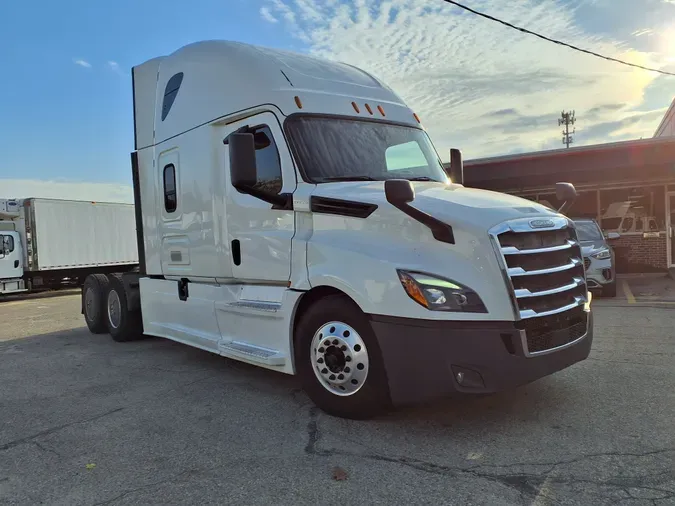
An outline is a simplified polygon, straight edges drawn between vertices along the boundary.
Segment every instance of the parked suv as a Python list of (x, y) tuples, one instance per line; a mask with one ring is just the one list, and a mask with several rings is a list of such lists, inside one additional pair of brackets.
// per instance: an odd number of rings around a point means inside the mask
[(615, 257), (614, 252), (607, 241), (618, 238), (619, 234), (615, 232), (610, 232), (605, 236), (596, 220), (588, 218), (579, 218), (573, 220), (576, 225), (578, 238), (581, 244), (588, 285), (589, 289), (600, 290), (601, 296), (616, 297)]

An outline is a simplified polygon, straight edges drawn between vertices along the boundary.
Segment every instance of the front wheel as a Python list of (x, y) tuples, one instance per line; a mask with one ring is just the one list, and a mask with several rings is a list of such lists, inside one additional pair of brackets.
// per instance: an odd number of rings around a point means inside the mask
[(296, 331), (296, 360), (298, 372), (304, 389), (312, 401), (326, 413), (343, 418), (366, 419), (384, 413), (391, 405), (382, 357), (376, 338), (366, 317), (349, 298), (339, 295), (331, 295), (317, 301), (302, 316)]
[(604, 286), (603, 286), (601, 294), (602, 297), (616, 297), (617, 293), (616, 281), (614, 281), (609, 284)]

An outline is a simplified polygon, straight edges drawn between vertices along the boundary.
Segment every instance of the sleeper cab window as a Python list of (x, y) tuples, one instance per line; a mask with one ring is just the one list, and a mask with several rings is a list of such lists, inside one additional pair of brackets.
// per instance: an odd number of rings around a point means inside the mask
[(279, 152), (277, 148), (271, 131), (269, 127), (265, 126), (256, 127), (253, 131), (256, 153), (257, 181), (255, 187), (273, 194), (278, 194), (282, 188), (282, 176)]
[(180, 72), (171, 77), (167, 83), (165, 88), (163, 102), (162, 107), (162, 111), (161, 120), (164, 121), (168, 114), (175, 100), (182, 82), (184, 73)]
[(167, 213), (172, 213), (176, 211), (177, 207), (176, 175), (175, 167), (173, 164), (169, 164), (164, 167), (163, 172), (164, 200), (164, 206)]

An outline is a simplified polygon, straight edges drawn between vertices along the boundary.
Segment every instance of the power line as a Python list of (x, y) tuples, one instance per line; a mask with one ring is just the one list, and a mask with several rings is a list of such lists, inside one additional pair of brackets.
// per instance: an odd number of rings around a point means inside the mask
[(675, 73), (665, 71), (658, 69), (652, 68), (610, 57), (561, 41), (545, 36), (522, 27), (520, 27), (487, 14), (477, 11), (454, 0), (442, 0), (445, 2), (453, 5), (479, 16), (514, 29), (526, 34), (533, 35), (541, 39), (584, 53), (613, 62), (665, 75), (675, 76)]

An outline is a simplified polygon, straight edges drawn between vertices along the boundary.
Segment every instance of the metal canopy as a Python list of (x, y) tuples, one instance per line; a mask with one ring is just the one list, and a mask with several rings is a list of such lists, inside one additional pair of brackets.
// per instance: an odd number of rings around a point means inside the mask
[(520, 191), (534, 188), (551, 187), (557, 182), (564, 181), (579, 185), (597, 184), (602, 185), (624, 182), (638, 182), (643, 183), (653, 181), (675, 180), (675, 138), (660, 138), (656, 139), (637, 140), (572, 148), (470, 160), (464, 161), (464, 178), (466, 186), (502, 191)]

